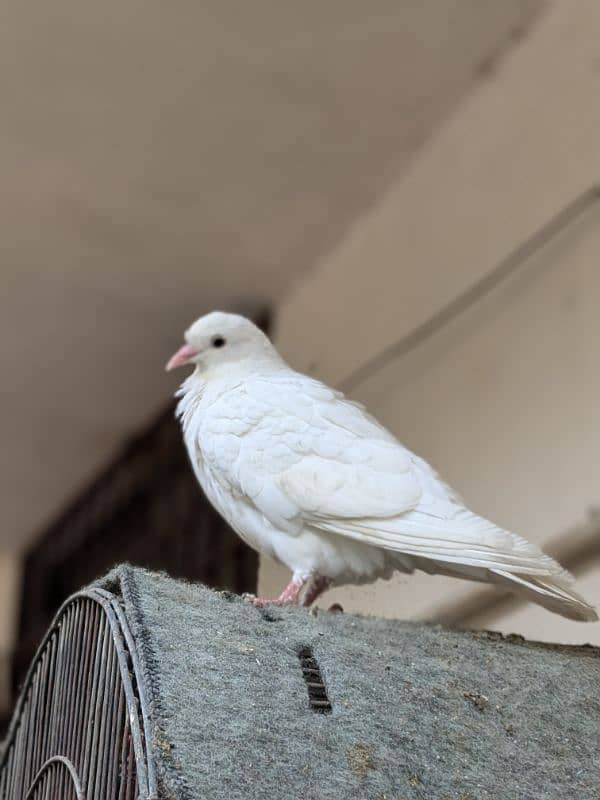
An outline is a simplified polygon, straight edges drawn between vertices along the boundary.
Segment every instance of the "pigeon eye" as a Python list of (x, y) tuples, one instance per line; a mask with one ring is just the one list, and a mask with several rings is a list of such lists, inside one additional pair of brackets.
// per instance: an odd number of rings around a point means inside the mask
[(219, 348), (223, 347), (226, 343), (226, 342), (225, 338), (219, 335), (215, 335), (211, 340), (212, 347)]

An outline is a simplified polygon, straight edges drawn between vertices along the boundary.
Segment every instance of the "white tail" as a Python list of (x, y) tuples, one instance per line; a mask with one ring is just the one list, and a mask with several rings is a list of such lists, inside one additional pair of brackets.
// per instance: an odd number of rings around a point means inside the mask
[(418, 569), (430, 574), (440, 574), (479, 582), (494, 583), (551, 611), (573, 620), (591, 622), (598, 621), (597, 611), (572, 589), (573, 577), (556, 562), (548, 556), (544, 556), (544, 563), (552, 568), (554, 574), (534, 575), (512, 572), (502, 569), (490, 569), (464, 564), (450, 563), (429, 559), (396, 554), (395, 563), (396, 568), (408, 573)]
[(573, 620), (592, 622), (598, 620), (598, 615), (595, 609), (571, 588), (567, 580), (552, 576), (544, 577), (510, 573), (505, 571), (493, 570), (494, 582), (505, 586), (512, 591), (519, 594), (551, 611)]

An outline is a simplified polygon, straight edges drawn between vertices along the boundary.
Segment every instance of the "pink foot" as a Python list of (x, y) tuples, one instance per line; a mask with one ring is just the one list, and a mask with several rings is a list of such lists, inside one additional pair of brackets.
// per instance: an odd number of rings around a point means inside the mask
[(258, 607), (292, 605), (299, 605), (299, 597), (305, 582), (293, 578), (277, 599), (270, 599), (257, 597), (252, 600), (253, 604)]

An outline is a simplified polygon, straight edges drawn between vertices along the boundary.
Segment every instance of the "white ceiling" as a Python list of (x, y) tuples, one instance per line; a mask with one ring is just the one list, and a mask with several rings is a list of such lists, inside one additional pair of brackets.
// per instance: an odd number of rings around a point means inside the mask
[(20, 549), (115, 449), (119, 442), (163, 405), (175, 386), (162, 367), (190, 319), (216, 306), (250, 310), (277, 298), (297, 274), (312, 267), (399, 173), (411, 155), (476, 78), (489, 80), (489, 59), (517, 40), (516, 31), (533, 16), (538, 0), (386, 0), (224, 1), (165, 3), (154, 0), (30, 3), (5, 0), (0, 9), (0, 191), (2, 303), (0, 346), (2, 369), (2, 417), (0, 545)]

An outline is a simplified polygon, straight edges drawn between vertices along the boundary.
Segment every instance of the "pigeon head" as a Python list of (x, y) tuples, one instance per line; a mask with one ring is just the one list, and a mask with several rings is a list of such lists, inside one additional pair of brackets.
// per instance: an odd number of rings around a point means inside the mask
[(167, 371), (186, 365), (193, 365), (202, 370), (228, 362), (237, 362), (249, 358), (257, 358), (267, 354), (275, 356), (275, 351), (265, 334), (249, 320), (239, 315), (216, 311), (199, 318), (187, 330), (184, 335), (185, 343), (171, 358), (166, 366)]

